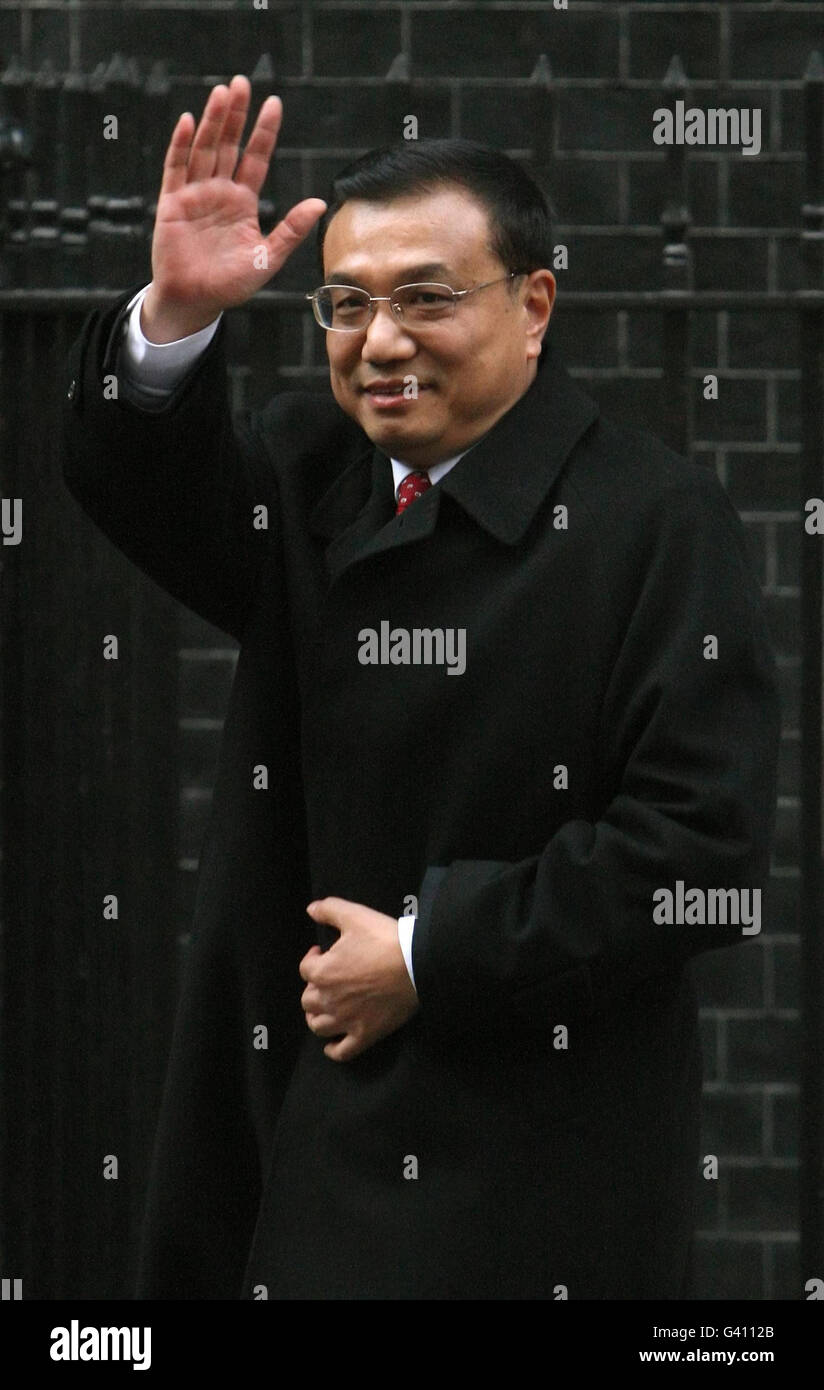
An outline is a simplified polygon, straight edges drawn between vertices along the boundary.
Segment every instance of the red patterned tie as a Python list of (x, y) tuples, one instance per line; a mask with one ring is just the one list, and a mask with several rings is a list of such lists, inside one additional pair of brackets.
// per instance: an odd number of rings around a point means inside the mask
[(427, 473), (419, 471), (413, 471), (406, 476), (400, 484), (397, 490), (397, 499), (396, 515), (404, 511), (414, 500), (422, 495), (428, 488), (432, 486), (431, 481)]

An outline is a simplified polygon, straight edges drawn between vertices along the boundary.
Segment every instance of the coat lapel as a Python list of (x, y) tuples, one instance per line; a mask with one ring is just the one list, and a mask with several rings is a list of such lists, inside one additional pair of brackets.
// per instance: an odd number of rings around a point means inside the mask
[(515, 404), (443, 479), (402, 515), (396, 518), (391, 464), (387, 455), (369, 444), (329, 487), (308, 518), (312, 533), (329, 541), (325, 556), (330, 580), (336, 579), (353, 563), (429, 536), (435, 528), (442, 493), (450, 495), (475, 521), (499, 541), (512, 545), (520, 540), (555, 481), (576, 442), (598, 416), (598, 405), (573, 381), (548, 338), (534, 382)]

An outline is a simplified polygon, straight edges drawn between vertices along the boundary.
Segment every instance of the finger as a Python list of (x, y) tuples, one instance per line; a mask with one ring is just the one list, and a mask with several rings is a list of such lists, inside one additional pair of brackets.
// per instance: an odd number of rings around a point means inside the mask
[(299, 965), (299, 972), (302, 978), (308, 982), (312, 980), (314, 973), (314, 962), (317, 957), (323, 954), (319, 946), (313, 945), (302, 959)]
[(346, 1034), (342, 1039), (328, 1044), (323, 1049), (325, 1055), (332, 1060), (343, 1062), (351, 1060), (366, 1050), (367, 1043), (354, 1039), (351, 1034)]
[(318, 1013), (322, 1011), (323, 1003), (321, 992), (313, 985), (308, 985), (301, 997), (301, 1006), (306, 1013)]
[[(283, 262), (305, 236), (318, 219), (326, 205), (319, 199), (307, 199), (293, 207), (267, 237), (266, 242), (270, 252), (270, 260), (276, 257), (276, 266)], [(341, 915), (351, 905), (345, 900), (330, 896), (308, 904), (307, 912), (315, 922), (331, 925), (339, 929)]]
[(251, 85), (244, 75), (235, 75), (229, 85), (229, 104), (218, 147), (214, 173), (219, 177), (232, 178), (238, 160), (240, 140), (247, 118), (251, 92)]
[(257, 120), (247, 143), (235, 177), (236, 182), (244, 184), (252, 190), (255, 194), (259, 194), (268, 173), (269, 163), (276, 144), (282, 120), (283, 111), (282, 102), (278, 96), (269, 96), (262, 104)]
[(175, 192), (185, 184), (187, 179), (187, 167), (192, 139), (195, 128), (194, 116), (189, 112), (184, 112), (179, 117), (172, 134), (165, 157), (160, 192), (161, 196)]
[(329, 1014), (314, 1013), (306, 1015), (306, 1022), (311, 1031), (318, 1036), (336, 1039), (341, 1038), (341, 1030), (340, 1023)]
[(218, 84), (212, 89), (193, 140), (189, 158), (188, 173), (188, 182), (200, 181), (212, 176), (214, 172), (218, 148), (229, 104), (229, 88), (224, 84)]

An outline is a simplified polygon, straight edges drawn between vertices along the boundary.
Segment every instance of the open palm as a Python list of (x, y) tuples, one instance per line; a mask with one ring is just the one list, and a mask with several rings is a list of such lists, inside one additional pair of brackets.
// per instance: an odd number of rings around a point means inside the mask
[(259, 194), (266, 177), (282, 119), (282, 104), (276, 95), (265, 100), (241, 157), (240, 140), (249, 109), (251, 86), (246, 76), (235, 76), (228, 87), (221, 84), (212, 89), (198, 127), (189, 111), (180, 116), (167, 149), (152, 242), (152, 286), (145, 306), (149, 316), (173, 318), (188, 332), (213, 320), (222, 309), (243, 303), (274, 275), (323, 214), (326, 205), (320, 198), (307, 198), (294, 206), (266, 237), (259, 225)]

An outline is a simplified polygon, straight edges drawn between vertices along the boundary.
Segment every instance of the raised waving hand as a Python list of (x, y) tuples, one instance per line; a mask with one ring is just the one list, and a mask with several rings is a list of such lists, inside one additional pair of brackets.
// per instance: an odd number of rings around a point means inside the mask
[(293, 206), (267, 237), (259, 225), (258, 202), (278, 136), (284, 109), (277, 95), (266, 98), (241, 156), (240, 141), (250, 105), (251, 85), (244, 75), (212, 88), (197, 128), (191, 112), (180, 115), (166, 153), (152, 244), (152, 284), (144, 300), (141, 317), (143, 331), (152, 342), (170, 342), (208, 325), (221, 310), (244, 303), (271, 278), (316, 224), (327, 205), (319, 198), (307, 198)]

